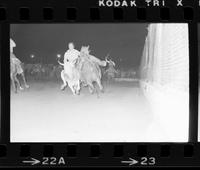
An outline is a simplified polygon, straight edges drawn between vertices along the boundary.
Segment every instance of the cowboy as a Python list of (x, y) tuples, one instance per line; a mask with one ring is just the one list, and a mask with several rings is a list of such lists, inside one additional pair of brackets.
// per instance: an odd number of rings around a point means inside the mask
[(15, 50), (13, 50), (15, 46), (16, 48), (16, 44), (11, 38), (10, 40), (10, 58), (13, 63), (16, 64), (17, 68), (17, 72), (18, 74), (22, 74), (23, 72), (23, 70), (21, 66), (22, 63), (21, 62), (14, 54), (13, 51)]
[[(68, 62), (74, 65), (76, 61), (76, 60), (80, 55), (80, 51), (79, 51), (74, 48), (74, 45), (71, 41), (68, 45), (69, 49), (65, 52), (64, 57), (64, 63), (67, 63)], [(95, 63), (96, 63), (101, 66), (106, 66), (106, 62), (104, 61), (102, 61), (94, 56), (93, 56), (89, 54), (88, 55), (89, 59)], [(89, 49), (89, 46), (88, 47)]]
[(16, 45), (15, 43), (11, 38), (10, 41), (10, 62), (11, 78), (12, 82), (15, 92), (17, 92), (17, 89), (15, 85), (15, 83), (16, 81), (21, 90), (23, 90), (23, 89), (20, 84), (19, 80), (17, 78), (17, 74), (20, 74), (21, 75), (24, 82), (26, 88), (29, 88), (29, 85), (27, 85), (24, 74), (24, 72), (21, 65), (22, 65), (21, 61), (15, 56), (13, 52), (13, 48), (17, 46)]
[(74, 63), (79, 56), (80, 54), (80, 52), (74, 48), (74, 45), (71, 41), (68, 45), (68, 47), (69, 49), (65, 52), (64, 57), (64, 64), (68, 63), (69, 61), (70, 64), (74, 64)]

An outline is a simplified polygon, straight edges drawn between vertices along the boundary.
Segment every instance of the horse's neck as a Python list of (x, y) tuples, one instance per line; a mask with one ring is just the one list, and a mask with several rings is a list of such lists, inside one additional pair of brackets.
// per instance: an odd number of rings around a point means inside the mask
[(113, 64), (109, 64), (109, 66), (110, 68), (114, 68), (114, 65)]
[(78, 59), (78, 60), (75, 66), (78, 70), (81, 70), (84, 62), (85, 62), (86, 58), (85, 56), (81, 55)]
[(72, 68), (71, 64), (64, 64), (64, 69), (66, 73), (71, 74), (73, 71), (73, 66)]

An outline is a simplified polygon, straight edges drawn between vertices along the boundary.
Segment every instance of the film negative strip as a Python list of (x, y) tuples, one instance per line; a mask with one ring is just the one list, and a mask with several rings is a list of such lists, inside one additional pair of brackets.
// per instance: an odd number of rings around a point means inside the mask
[(0, 0), (0, 51), (1, 73), (0, 152), (0, 168), (7, 167), (155, 167), (200, 166), (200, 136), (198, 110), (199, 53), (200, 47), (200, 0), (194, 0), (58, 0)]

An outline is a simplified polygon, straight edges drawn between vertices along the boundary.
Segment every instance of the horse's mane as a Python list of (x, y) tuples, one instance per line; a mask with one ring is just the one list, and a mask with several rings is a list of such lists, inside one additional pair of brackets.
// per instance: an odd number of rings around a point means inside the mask
[(80, 51), (80, 55), (89, 55), (90, 53), (89, 46), (82, 46)]
[(80, 57), (77, 62), (76, 64), (77, 65), (75, 66), (81, 70), (83, 65), (85, 64), (87, 65), (90, 64), (88, 65), (93, 65), (93, 61), (92, 63), (91, 60), (89, 58), (90, 53), (89, 46), (82, 46), (80, 52)]

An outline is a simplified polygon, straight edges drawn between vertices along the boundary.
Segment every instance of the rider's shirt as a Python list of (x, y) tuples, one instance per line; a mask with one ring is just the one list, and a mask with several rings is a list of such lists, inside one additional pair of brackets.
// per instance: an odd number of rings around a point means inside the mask
[(68, 62), (73, 63), (73, 61), (77, 59), (79, 57), (80, 53), (79, 51), (75, 49), (73, 49), (69, 50), (71, 49), (67, 50), (65, 54), (64, 55), (64, 63)]

